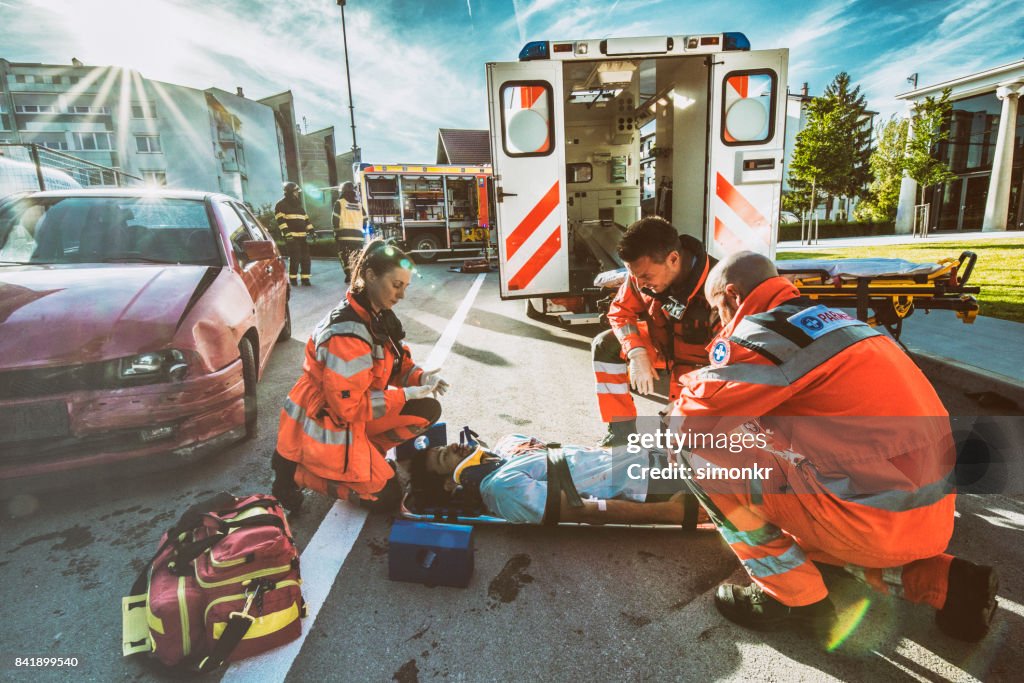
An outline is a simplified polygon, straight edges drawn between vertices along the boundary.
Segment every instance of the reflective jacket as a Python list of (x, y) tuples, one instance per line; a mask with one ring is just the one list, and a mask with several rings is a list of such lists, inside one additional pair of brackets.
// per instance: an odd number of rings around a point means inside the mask
[(326, 479), (344, 482), (359, 494), (377, 493), (394, 473), (366, 434), (367, 423), (402, 410), (406, 400), (401, 386), (419, 386), (424, 371), (413, 363), (408, 347), (402, 341), (404, 333), (396, 316), (389, 310), (372, 317), (364, 296), (348, 291), (345, 302), (322, 319), (307, 342), (302, 375), (289, 393), (280, 417), (277, 450), (283, 457), (300, 463), (311, 472)]
[(808, 500), (819, 506), (818, 523), (852, 539), (870, 538), (871, 551), (879, 556), (897, 556), (908, 552), (921, 557), (942, 552), (951, 534), (955, 498), (946, 480), (956, 460), (947, 412), (927, 378), (893, 340), (843, 312), (801, 298), (794, 284), (777, 276), (760, 284), (743, 302), (736, 315), (708, 347), (710, 365), (681, 377), (682, 393), (673, 405), (672, 416), (685, 416), (684, 426), (699, 432), (728, 433), (740, 423), (768, 433), (769, 452), (794, 468), (783, 492), (813, 494)]
[(671, 286), (665, 293), (657, 294), (642, 291), (634, 276), (629, 275), (620, 287), (609, 309), (608, 320), (625, 354), (637, 347), (646, 348), (652, 361), (659, 355), (670, 368), (677, 363), (699, 368), (707, 363), (706, 346), (719, 328), (717, 314), (705, 298), (703, 290), (707, 272), (718, 262), (707, 255), (699, 241), (687, 235), (680, 235), (681, 256), (688, 252), (695, 255), (695, 262), (687, 277)]
[(301, 199), (285, 197), (275, 205), (275, 215), (280, 232), (287, 241), (296, 238), (305, 238), (307, 234), (314, 231), (314, 227), (311, 222), (302, 203)]
[(363, 226), (363, 215), (360, 205), (356, 202), (350, 202), (341, 197), (335, 204), (332, 219), (335, 240), (341, 242), (351, 242), (361, 245), (364, 239)]

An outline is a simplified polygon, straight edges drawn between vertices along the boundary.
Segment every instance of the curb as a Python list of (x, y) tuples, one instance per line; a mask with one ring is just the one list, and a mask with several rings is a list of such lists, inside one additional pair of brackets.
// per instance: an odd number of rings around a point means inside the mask
[(1015, 404), (1019, 410), (1024, 411), (1024, 382), (953, 359), (910, 347), (911, 356), (925, 374), (931, 377), (940, 377), (945, 381), (962, 389), (964, 394), (993, 394)]

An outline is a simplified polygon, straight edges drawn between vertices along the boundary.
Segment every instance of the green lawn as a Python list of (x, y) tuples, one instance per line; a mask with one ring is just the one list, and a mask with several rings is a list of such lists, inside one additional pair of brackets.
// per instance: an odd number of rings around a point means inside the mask
[(969, 284), (981, 286), (981, 293), (977, 296), (980, 306), (980, 314), (1024, 323), (1024, 238), (977, 241), (962, 243), (955, 242), (867, 247), (823, 248), (819, 251), (809, 252), (778, 252), (777, 259), (781, 260), (811, 258), (852, 258), (875, 257), (900, 258), (915, 262), (934, 262), (945, 257), (956, 257), (964, 250), (971, 250), (978, 255), (977, 264), (971, 276)]

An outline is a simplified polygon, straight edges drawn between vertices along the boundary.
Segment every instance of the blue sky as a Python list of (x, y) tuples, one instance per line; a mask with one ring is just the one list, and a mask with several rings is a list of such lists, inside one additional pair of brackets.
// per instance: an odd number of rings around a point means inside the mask
[[(703, 0), (348, 0), (346, 11), (358, 140), (367, 161), (433, 161), (438, 127), (487, 127), (484, 62), (514, 60), (526, 41), (743, 31), (755, 48), (790, 48), (789, 84), (795, 92), (805, 80), (816, 95), (838, 71), (847, 70), (868, 96), (869, 106), (885, 115), (903, 110), (894, 96), (909, 89), (906, 77), (917, 71), (922, 86), (1024, 58), (1024, 3), (1019, 0), (916, 1), (828, 0), (793, 2)], [(249, 97), (258, 98), (291, 88), (310, 131), (334, 124), (340, 149), (351, 146), (339, 11), (335, 0), (0, 0), (0, 56), (13, 61), (68, 63), (73, 55), (88, 64), (130, 66), (150, 78), (201, 88), (214, 86), (231, 91), (241, 85)]]

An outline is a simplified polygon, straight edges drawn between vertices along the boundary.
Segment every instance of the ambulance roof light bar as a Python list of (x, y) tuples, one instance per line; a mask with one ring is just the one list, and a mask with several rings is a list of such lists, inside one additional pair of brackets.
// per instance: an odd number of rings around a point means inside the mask
[(627, 57), (665, 56), (728, 51), (750, 51), (750, 42), (744, 33), (737, 32), (686, 36), (657, 36), (626, 38), (611, 38), (600, 40), (566, 41), (559, 42), (545, 41), (533, 41), (526, 44), (519, 53), (519, 61), (548, 60), (600, 59), (608, 56)]

